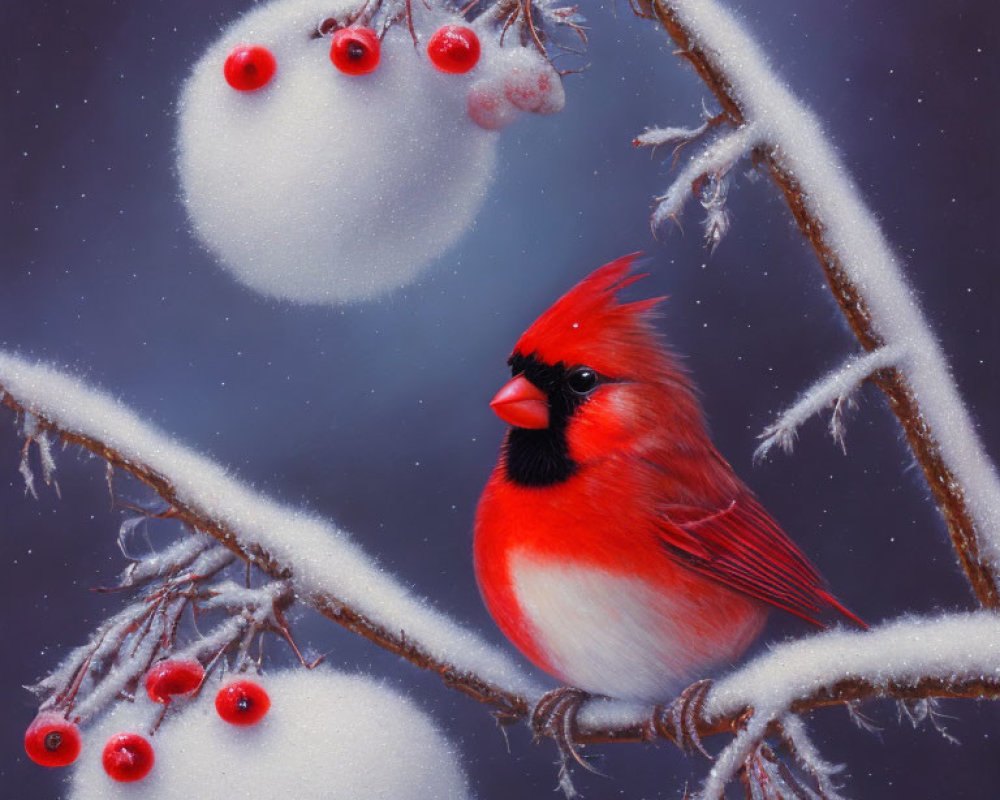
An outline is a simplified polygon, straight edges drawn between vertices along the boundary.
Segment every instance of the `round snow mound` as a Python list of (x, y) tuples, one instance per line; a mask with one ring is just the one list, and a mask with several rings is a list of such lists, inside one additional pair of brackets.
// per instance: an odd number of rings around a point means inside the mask
[[(257, 680), (270, 696), (271, 708), (258, 724), (242, 728), (224, 722), (215, 711), (215, 694), (223, 684), (212, 679), (197, 699), (172, 710), (153, 737), (148, 733), (162, 707), (144, 698), (134, 703), (120, 703), (110, 714), (83, 732), (83, 748), (72, 776), (70, 800), (347, 800), (466, 800), (470, 797), (457, 752), (426, 715), (404, 696), (372, 679), (321, 668), (313, 670), (299, 669), (271, 674)], [(155, 750), (155, 764), (149, 776), (135, 783), (116, 783), (104, 773), (100, 755), (109, 737), (127, 730), (147, 737)]]
[[(344, 18), (361, 5), (357, 0), (277, 0), (242, 16), (207, 50), (186, 81), (179, 104), (178, 167), (184, 202), (196, 232), (220, 262), (245, 284), (270, 296), (306, 303), (328, 303), (368, 299), (412, 281), (426, 265), (453, 244), (477, 216), (494, 173), (498, 135), (475, 124), (466, 111), (466, 89), (487, 69), (482, 63), (465, 75), (450, 75), (433, 68), (425, 53), (425, 42), (440, 25), (458, 18), (414, 3), (414, 22), (422, 46), (415, 47), (405, 24), (395, 24), (382, 41), (379, 66), (368, 75), (348, 75), (335, 68), (330, 58), (331, 36), (316, 36), (317, 26), (326, 18)], [(225, 61), (236, 46), (263, 46), (273, 55), (277, 69), (265, 85), (249, 92), (232, 88), (224, 76)]]

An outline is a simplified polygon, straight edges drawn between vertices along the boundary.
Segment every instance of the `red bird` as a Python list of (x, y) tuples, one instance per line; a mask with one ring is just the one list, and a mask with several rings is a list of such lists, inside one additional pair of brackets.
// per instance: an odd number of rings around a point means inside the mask
[(629, 275), (634, 254), (601, 267), (562, 297), (523, 334), (509, 360), (513, 377), (493, 398), (492, 409), (510, 425), (499, 460), (483, 492), (476, 514), (474, 548), (476, 576), (488, 609), (506, 636), (538, 667), (589, 693), (661, 703), (693, 678), (737, 659), (760, 633), (769, 608), (778, 607), (815, 624), (832, 609), (864, 625), (828, 592), (816, 570), (774, 521), (711, 443), (692, 381), (654, 329), (654, 309), (663, 297), (622, 304), (616, 294), (641, 276)]

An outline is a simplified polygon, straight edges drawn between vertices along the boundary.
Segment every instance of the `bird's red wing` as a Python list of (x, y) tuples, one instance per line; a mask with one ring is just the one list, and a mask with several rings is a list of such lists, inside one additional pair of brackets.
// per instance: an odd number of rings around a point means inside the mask
[(752, 495), (744, 492), (727, 507), (714, 511), (687, 506), (672, 505), (662, 506), (659, 529), (660, 537), (670, 555), (694, 570), (748, 595), (755, 597), (822, 627), (823, 623), (818, 618), (827, 608), (833, 608), (863, 627), (868, 627), (824, 588), (822, 577)]

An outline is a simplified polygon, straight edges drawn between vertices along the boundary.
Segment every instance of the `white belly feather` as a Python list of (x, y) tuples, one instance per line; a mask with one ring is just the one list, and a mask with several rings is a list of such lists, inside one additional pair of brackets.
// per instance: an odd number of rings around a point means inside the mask
[(720, 637), (705, 638), (703, 624), (697, 634), (691, 623), (713, 613), (702, 600), (669, 596), (637, 578), (612, 574), (597, 568), (565, 565), (555, 561), (540, 561), (526, 553), (512, 553), (509, 564), (516, 598), (532, 629), (536, 644), (555, 672), (572, 685), (597, 694), (654, 702), (667, 700), (693, 679), (705, 677), (710, 666), (737, 656), (760, 630), (764, 613), (743, 620), (735, 629), (715, 631)]

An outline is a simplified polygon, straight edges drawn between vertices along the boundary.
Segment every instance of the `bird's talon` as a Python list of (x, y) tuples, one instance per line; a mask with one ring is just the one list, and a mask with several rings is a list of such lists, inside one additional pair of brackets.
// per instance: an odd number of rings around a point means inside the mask
[(538, 702), (532, 712), (530, 725), (536, 742), (547, 735), (553, 735), (551, 728), (555, 707), (564, 694), (579, 691), (565, 687), (544, 694)]
[(694, 748), (710, 760), (715, 760), (704, 746), (698, 731), (698, 723), (705, 700), (713, 684), (711, 680), (706, 679), (691, 684), (667, 707), (658, 706), (654, 712), (657, 726), (685, 753)]
[(563, 687), (546, 693), (538, 702), (531, 716), (531, 726), (536, 742), (547, 735), (556, 742), (560, 757), (560, 775), (567, 775), (569, 758), (588, 771), (599, 775), (603, 775), (586, 760), (573, 740), (573, 734), (577, 715), (580, 708), (591, 695), (581, 690), (570, 687)]

